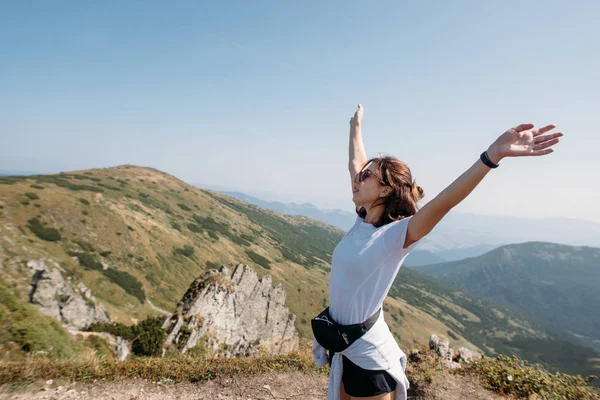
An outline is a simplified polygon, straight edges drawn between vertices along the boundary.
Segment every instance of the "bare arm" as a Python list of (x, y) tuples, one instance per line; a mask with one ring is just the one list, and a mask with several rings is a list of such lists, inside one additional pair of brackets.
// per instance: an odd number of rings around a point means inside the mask
[[(477, 160), (473, 165), (433, 199), (419, 210), (410, 220), (407, 229), (408, 229), (404, 246), (405, 248), (429, 233), (449, 211), (467, 197), (490, 171), (490, 167), (486, 166), (481, 160)], [(543, 128), (529, 131), (534, 126), (530, 124), (522, 124), (505, 132), (488, 148), (487, 152), (492, 162), (497, 163), (505, 157), (538, 156), (549, 154), (554, 151), (550, 147), (559, 142), (558, 138), (564, 134), (560, 132), (544, 136), (539, 136), (553, 129), (555, 125), (548, 125)]]
[(351, 185), (355, 177), (367, 161), (366, 152), (363, 145), (361, 124), (362, 124), (363, 109), (360, 103), (354, 116), (350, 121), (349, 153), (349, 169), (351, 181)]

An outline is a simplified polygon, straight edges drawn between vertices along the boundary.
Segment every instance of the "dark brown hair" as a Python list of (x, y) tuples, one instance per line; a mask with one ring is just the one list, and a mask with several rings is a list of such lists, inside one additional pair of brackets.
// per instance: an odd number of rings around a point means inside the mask
[[(370, 158), (361, 169), (361, 170), (371, 162), (375, 164), (377, 176), (381, 179), (380, 185), (389, 186), (392, 190), (390, 194), (383, 198), (378, 198), (372, 205), (372, 207), (384, 204), (385, 209), (380, 220), (373, 224), (376, 228), (391, 222), (400, 220), (407, 217), (414, 215), (418, 209), (417, 202), (424, 197), (424, 192), (422, 188), (416, 184), (416, 180), (413, 180), (411, 172), (407, 165), (393, 156)], [(364, 219), (367, 213), (365, 207), (361, 207), (355, 211), (359, 216)]]

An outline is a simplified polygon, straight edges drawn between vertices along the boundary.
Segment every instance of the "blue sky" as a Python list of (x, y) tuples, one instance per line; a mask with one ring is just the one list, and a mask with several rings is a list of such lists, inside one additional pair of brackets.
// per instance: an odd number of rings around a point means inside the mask
[(535, 217), (569, 217), (600, 221), (599, 139), (595, 118), (600, 107), (600, 34), (597, 22), (599, 1), (412, 2), (386, 1), (369, 3), (356, 1), (302, 2), (182, 2), (0, 1), (0, 169), (48, 172), (132, 164), (155, 167), (190, 182), (227, 187), (297, 203), (309, 201), (322, 208), (353, 210), (348, 170), (348, 121), (360, 101), (365, 107), (363, 135), (368, 156), (394, 155), (407, 163), (429, 201), (476, 161), (481, 153), (506, 129), (519, 123), (556, 124), (565, 134), (552, 155), (539, 157), (505, 159), (455, 210), (475, 213)]

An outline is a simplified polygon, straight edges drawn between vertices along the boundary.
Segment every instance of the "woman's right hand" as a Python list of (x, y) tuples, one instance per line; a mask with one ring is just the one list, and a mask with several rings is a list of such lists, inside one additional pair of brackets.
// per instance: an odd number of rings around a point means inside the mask
[(360, 127), (362, 122), (363, 114), (363, 108), (361, 104), (358, 104), (358, 108), (354, 115), (350, 120), (349, 122), (351, 127)]

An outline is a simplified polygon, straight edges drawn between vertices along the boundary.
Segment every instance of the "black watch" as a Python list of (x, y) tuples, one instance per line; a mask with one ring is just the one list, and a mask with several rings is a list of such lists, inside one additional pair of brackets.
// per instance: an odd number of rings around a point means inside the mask
[(491, 161), (487, 153), (487, 151), (484, 151), (480, 156), (481, 161), (486, 165), (491, 168), (497, 168), (499, 165), (500, 164), (496, 164)]

